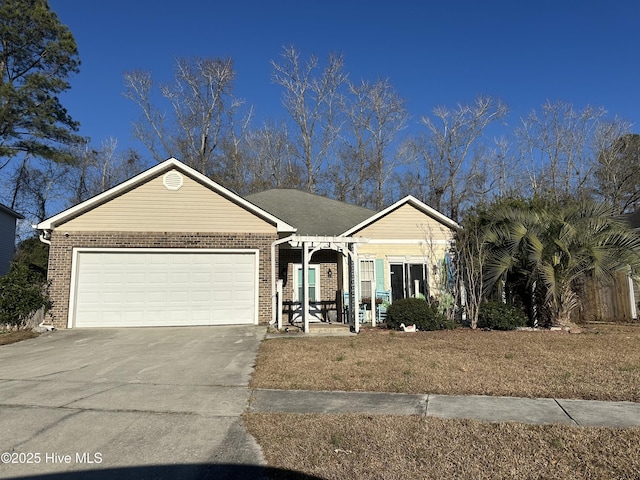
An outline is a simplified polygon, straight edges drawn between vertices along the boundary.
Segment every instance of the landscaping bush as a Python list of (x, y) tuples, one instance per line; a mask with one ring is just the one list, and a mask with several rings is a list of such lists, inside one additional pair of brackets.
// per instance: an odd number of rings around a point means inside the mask
[(387, 317), (386, 321), (388, 328), (395, 329), (399, 329), (402, 322), (407, 326), (415, 324), (419, 330), (438, 330), (455, 328), (455, 323), (449, 320), (442, 314), (437, 306), (429, 304), (426, 300), (418, 298), (407, 298), (394, 301), (387, 309)]
[(0, 279), (0, 325), (7, 325), (23, 327), (29, 316), (42, 307), (48, 307), (50, 303), (46, 291), (46, 286), (42, 279), (41, 275), (22, 263), (13, 262), (8, 273)]
[(497, 301), (492, 301), (481, 304), (479, 311), (478, 322), (478, 327), (483, 328), (487, 328), (497, 330), (513, 330), (517, 328), (526, 326), (527, 322), (527, 318), (521, 309), (514, 306)]

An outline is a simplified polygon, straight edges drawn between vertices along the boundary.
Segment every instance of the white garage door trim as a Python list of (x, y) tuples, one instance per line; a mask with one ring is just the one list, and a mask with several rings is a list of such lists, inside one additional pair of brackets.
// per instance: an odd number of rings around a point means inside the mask
[(185, 249), (175, 248), (97, 248), (75, 247), (73, 249), (70, 285), (69, 308), (67, 327), (71, 328), (75, 327), (77, 318), (78, 286), (78, 276), (81, 264), (80, 257), (86, 253), (127, 253), (182, 254), (240, 254), (253, 256), (254, 285), (253, 306), (253, 324), (258, 325), (259, 305), (259, 249), (197, 249), (189, 248)]

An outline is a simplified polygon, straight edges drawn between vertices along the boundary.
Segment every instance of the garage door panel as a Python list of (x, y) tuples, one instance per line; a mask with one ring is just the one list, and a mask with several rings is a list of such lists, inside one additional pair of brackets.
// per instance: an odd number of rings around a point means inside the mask
[(148, 294), (148, 300), (150, 304), (157, 304), (161, 303), (167, 298), (168, 294), (168, 292), (162, 291), (153, 291)]
[(195, 303), (205, 304), (209, 303), (212, 297), (212, 292), (209, 290), (205, 290), (197, 291), (195, 290), (191, 292), (191, 301)]
[(256, 252), (237, 253), (215, 252), (191, 253), (173, 252), (138, 252), (133, 249), (125, 252), (78, 252), (75, 285), (75, 305), (72, 322), (77, 327), (100, 327), (183, 325), (243, 324), (253, 324), (256, 317)]
[(193, 284), (203, 284), (208, 285), (211, 283), (212, 277), (211, 272), (202, 272), (194, 271), (191, 278)]
[(253, 283), (253, 280), (251, 274), (247, 273), (243, 274), (244, 273), (239, 273), (239, 274), (235, 276), (234, 281), (239, 284), (246, 284)]
[(167, 284), (168, 280), (168, 276), (166, 273), (162, 272), (163, 273), (158, 272), (156, 273), (149, 274), (148, 283), (152, 284), (157, 288), (162, 288), (162, 286)]
[[(121, 284), (123, 280), (123, 274), (119, 272), (105, 271), (102, 276), (105, 283), (110, 284)], [(96, 283), (97, 278), (92, 278), (90, 279), (83, 279), (84, 281), (88, 281), (92, 283)]]
[(249, 292), (242, 292), (238, 291), (234, 293), (233, 299), (234, 301), (243, 302), (247, 302), (251, 300), (251, 293)]
[[(102, 294), (102, 299), (105, 303), (118, 304), (122, 303), (122, 296), (121, 292), (107, 292)], [(100, 302), (100, 295), (92, 296), (92, 303), (96, 303)]]

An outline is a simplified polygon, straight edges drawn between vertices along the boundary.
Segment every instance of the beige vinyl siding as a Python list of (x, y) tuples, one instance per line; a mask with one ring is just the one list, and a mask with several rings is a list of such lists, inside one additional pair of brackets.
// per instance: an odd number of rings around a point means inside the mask
[(181, 174), (184, 182), (179, 190), (168, 190), (163, 184), (163, 174), (118, 197), (58, 226), (67, 231), (95, 231), (202, 232), (271, 233), (275, 231), (275, 226), (185, 175)]
[(438, 265), (449, 249), (453, 234), (452, 230), (435, 219), (410, 204), (405, 204), (355, 233), (351, 235), (364, 237), (376, 242), (359, 244), (356, 251), (360, 257), (384, 259), (384, 284), (385, 290), (390, 290), (390, 260), (405, 263), (425, 263), (428, 267), (428, 273), (430, 290), (432, 294), (437, 292), (439, 287), (439, 277), (434, 275), (433, 266)]
[(417, 244), (387, 244), (379, 243), (373, 244), (362, 244), (358, 246), (357, 251), (358, 255), (371, 255), (377, 258), (383, 258), (387, 256), (399, 257), (408, 256), (429, 258), (431, 257), (442, 258), (448, 249), (448, 245), (444, 244), (438, 244), (434, 245), (425, 243)]
[(390, 279), (390, 259), (410, 263), (423, 263), (428, 266), (429, 282), (430, 291), (433, 293), (437, 292), (439, 288), (439, 277), (433, 273), (433, 265), (439, 265), (449, 250), (449, 245), (443, 244), (432, 245), (421, 243), (423, 244), (363, 244), (358, 246), (357, 252), (360, 258), (380, 259), (384, 259), (384, 286), (385, 290), (391, 290)]
[(443, 240), (451, 238), (451, 230), (439, 222), (413, 206), (409, 204), (404, 204), (395, 210), (360, 230), (351, 234), (354, 236), (360, 236), (373, 239), (403, 239), (432, 240)]

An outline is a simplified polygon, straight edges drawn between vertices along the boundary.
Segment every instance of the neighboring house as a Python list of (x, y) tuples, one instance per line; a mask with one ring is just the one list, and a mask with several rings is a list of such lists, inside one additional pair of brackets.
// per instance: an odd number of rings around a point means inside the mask
[(271, 190), (243, 198), (172, 158), (121, 184), (36, 225), (42, 239), (50, 244), (49, 271), (52, 321), (57, 328), (236, 324), (281, 323), (282, 312), (276, 305), (278, 285), (283, 285), (279, 300), (284, 303), (285, 321), (301, 319), (306, 332), (310, 320), (345, 321), (345, 305), (351, 305), (350, 316), (357, 330), (356, 305), (371, 302), (380, 294), (389, 300), (417, 295), (438, 296), (441, 265), (458, 224), (410, 196), (379, 212), (295, 190)]
[(16, 222), (19, 219), (23, 219), (24, 217), (10, 208), (0, 204), (0, 276), (4, 275), (8, 272), (10, 264), (15, 252)]

